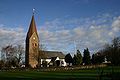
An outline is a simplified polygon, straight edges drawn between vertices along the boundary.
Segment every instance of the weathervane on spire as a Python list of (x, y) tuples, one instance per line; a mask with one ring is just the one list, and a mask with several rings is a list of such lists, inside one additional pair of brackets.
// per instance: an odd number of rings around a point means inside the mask
[(33, 16), (35, 12), (35, 8), (33, 8), (32, 12), (33, 10)]

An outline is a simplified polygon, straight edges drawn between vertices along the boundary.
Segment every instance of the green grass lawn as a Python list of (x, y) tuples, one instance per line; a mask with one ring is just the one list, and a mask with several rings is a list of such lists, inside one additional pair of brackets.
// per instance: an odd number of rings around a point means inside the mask
[[(63, 71), (65, 70), (57, 71), (23, 71), (25, 70), (21, 71), (0, 71), (0, 80), (54, 80), (52, 79), (57, 80), (101, 80), (99, 79), (104, 80), (112, 80), (110, 79), (116, 80), (120, 80), (120, 67), (114, 67), (112, 70), (112, 67), (106, 67), (104, 68), (88, 69), (73, 70)], [(100, 75), (101, 74), (103, 75)]]

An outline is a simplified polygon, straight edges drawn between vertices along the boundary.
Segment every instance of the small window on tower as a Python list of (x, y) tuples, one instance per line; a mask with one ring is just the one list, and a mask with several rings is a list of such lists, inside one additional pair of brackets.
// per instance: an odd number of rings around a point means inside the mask
[(32, 38), (35, 40), (35, 37)]
[(32, 44), (33, 47), (37, 47), (37, 44), (35, 43)]
[(35, 44), (35, 48), (37, 46), (36, 42)]

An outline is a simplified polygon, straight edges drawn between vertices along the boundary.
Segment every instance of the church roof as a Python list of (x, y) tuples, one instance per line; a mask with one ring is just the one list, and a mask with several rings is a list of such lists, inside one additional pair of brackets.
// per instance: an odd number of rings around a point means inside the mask
[(29, 39), (34, 32), (37, 34), (36, 24), (35, 23), (34, 16), (33, 14), (32, 18), (29, 28), (27, 35), (27, 36)]
[(65, 58), (65, 56), (62, 52), (54, 51), (41, 51), (39, 52), (45, 55), (41, 57), (44, 58), (50, 58), (54, 57)]

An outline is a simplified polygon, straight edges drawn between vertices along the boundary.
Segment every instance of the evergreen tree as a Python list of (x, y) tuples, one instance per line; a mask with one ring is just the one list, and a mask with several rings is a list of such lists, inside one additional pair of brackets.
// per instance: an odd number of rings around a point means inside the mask
[(93, 54), (92, 57), (91, 62), (92, 60), (92, 64), (95, 64), (96, 63), (95, 58), (95, 54)]
[(92, 64), (102, 64), (100, 63), (104, 62), (104, 55), (103, 55), (100, 53), (95, 53), (97, 54), (93, 54), (92, 57), (91, 62), (92, 60)]
[(82, 53), (84, 53), (83, 56), (83, 64), (84, 62), (86, 66), (87, 65), (91, 63), (90, 57), (90, 53), (88, 48), (83, 50), (85, 51)]
[(74, 55), (73, 60), (73, 64), (76, 65), (80, 65), (82, 62), (82, 56), (79, 50), (78, 49), (76, 55)]
[(77, 65), (77, 57), (78, 56), (74, 55), (73, 60), (73, 65)]
[(79, 50), (77, 50), (77, 65), (81, 64), (82, 62), (82, 56)]
[(65, 62), (68, 63), (69, 63), (69, 67), (71, 62), (72, 64), (73, 62), (73, 60), (71, 55), (70, 54), (69, 52), (65, 57)]

